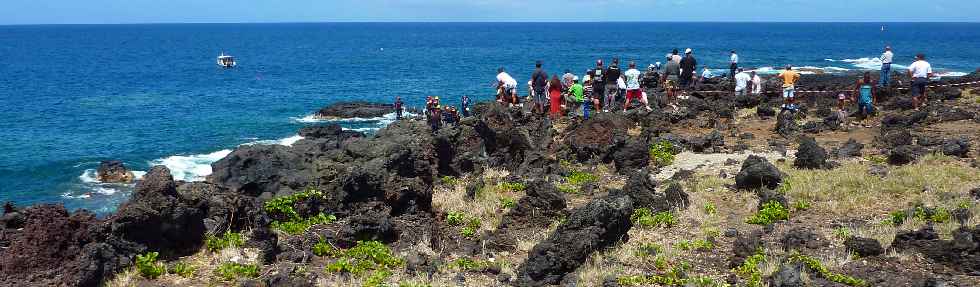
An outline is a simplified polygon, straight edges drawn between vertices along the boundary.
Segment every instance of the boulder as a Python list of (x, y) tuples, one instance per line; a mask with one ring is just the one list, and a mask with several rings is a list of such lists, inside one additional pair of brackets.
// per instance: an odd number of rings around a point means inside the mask
[(110, 229), (112, 234), (132, 242), (142, 245), (151, 250), (158, 251), (165, 257), (187, 255), (198, 251), (202, 243), (205, 232), (204, 220), (206, 213), (202, 204), (191, 205), (183, 201), (177, 191), (175, 183), (169, 169), (163, 166), (154, 166), (135, 187), (131, 200), (121, 205), (116, 213), (109, 218)]
[(798, 150), (795, 155), (794, 166), (800, 169), (822, 169), (829, 168), (830, 166), (827, 161), (827, 153), (825, 149), (820, 146), (813, 137), (800, 137)]
[(688, 145), (691, 151), (699, 153), (702, 152), (719, 152), (718, 148), (723, 148), (725, 144), (724, 137), (719, 130), (714, 130), (710, 133), (699, 137), (695, 137), (688, 140)]
[(894, 165), (905, 165), (911, 163), (916, 160), (918, 156), (915, 151), (912, 147), (907, 145), (903, 145), (895, 148), (890, 151), (887, 159), (889, 164)]
[(763, 235), (759, 230), (744, 234), (738, 234), (732, 246), (732, 256), (729, 260), (729, 267), (735, 268), (743, 263), (745, 259), (757, 253), (757, 251), (764, 247), (764, 243), (762, 240)]
[(254, 197), (267, 192), (273, 194), (290, 194), (294, 192), (303, 190), (310, 185), (313, 174), (310, 166), (302, 156), (288, 147), (279, 145), (247, 145), (239, 147), (227, 156), (212, 164), (212, 174), (208, 176), (208, 181), (228, 190)]
[(736, 188), (741, 190), (756, 189), (763, 187), (774, 189), (782, 182), (782, 173), (766, 159), (755, 155), (750, 155), (742, 164), (741, 169), (735, 178), (736, 184)]
[(632, 226), (630, 218), (634, 208), (631, 199), (626, 196), (611, 195), (606, 197), (596, 198), (587, 204), (572, 211), (566, 222), (562, 224), (546, 239), (535, 245), (529, 253), (527, 260), (520, 265), (517, 270), (516, 286), (545, 286), (557, 284), (568, 274), (575, 270), (586, 261), (593, 252), (609, 247), (623, 239)]
[(633, 138), (630, 138), (622, 148), (616, 151), (613, 155), (613, 161), (617, 171), (624, 174), (638, 171), (647, 167), (650, 165), (650, 148), (646, 141)]
[(846, 248), (859, 256), (863, 257), (876, 256), (884, 253), (886, 251), (884, 249), (878, 241), (874, 239), (859, 237), (854, 236), (847, 239), (844, 243)]
[(963, 158), (967, 158), (970, 150), (970, 143), (968, 139), (950, 139), (943, 142), (942, 148), (942, 153), (949, 156), (954, 156)]
[(526, 195), (519, 200), (514, 208), (503, 215), (501, 222), (497, 229), (484, 240), (486, 247), (492, 250), (502, 251), (515, 249), (517, 241), (513, 235), (522, 231), (531, 230), (538, 228), (546, 228), (557, 218), (565, 215), (566, 200), (563, 194), (551, 183), (543, 180), (536, 180), (528, 183), (525, 191)]
[(315, 114), (316, 117), (330, 119), (363, 118), (375, 118), (384, 116), (395, 112), (393, 104), (386, 104), (363, 102), (342, 102), (340, 103), (335, 103), (321, 109)]
[(851, 138), (844, 144), (833, 153), (839, 158), (858, 157), (862, 156), (862, 151), (864, 147), (864, 144), (857, 142), (855, 139)]
[(770, 278), (768, 286), (773, 287), (803, 287), (808, 286), (803, 280), (801, 275), (802, 267), (801, 263), (782, 263), (776, 273)]
[(590, 119), (569, 127), (565, 145), (570, 149), (569, 153), (574, 155), (575, 159), (581, 162), (588, 162), (593, 159), (597, 159), (602, 162), (607, 163), (613, 159), (612, 154), (626, 144), (627, 138), (626, 130), (630, 121), (622, 115), (617, 113), (601, 113)]
[(882, 139), (886, 147), (890, 147), (892, 148), (900, 146), (911, 145), (913, 144), (913, 137), (908, 129), (897, 129), (893, 130), (882, 131), (884, 132)]
[(614, 190), (609, 193), (614, 194), (622, 194), (630, 197), (635, 208), (648, 208), (654, 212), (667, 211), (675, 209), (685, 209), (689, 204), (688, 194), (685, 193), (680, 185), (676, 183), (672, 183), (669, 187), (657, 189), (657, 183), (653, 176), (647, 170), (643, 170), (635, 173), (629, 178), (622, 191)]
[(110, 160), (108, 161), (102, 161), (97, 170), (97, 181), (104, 183), (131, 183), (135, 178), (134, 174), (126, 168), (122, 161), (114, 160)]
[(800, 131), (800, 126), (796, 122), (794, 113), (786, 111), (781, 111), (777, 117), (776, 124), (774, 131), (778, 134), (785, 138), (789, 138), (791, 137)]
[(781, 240), (784, 249), (788, 251), (791, 250), (799, 250), (803, 248), (812, 249), (820, 249), (829, 246), (829, 241), (820, 235), (813, 232), (808, 228), (800, 227), (795, 227), (786, 233)]
[(891, 247), (898, 251), (917, 251), (933, 261), (944, 265), (948, 268), (967, 274), (980, 274), (980, 229), (976, 228), (962, 227), (953, 231), (953, 240), (942, 240), (930, 224), (917, 231), (903, 231), (898, 233)]

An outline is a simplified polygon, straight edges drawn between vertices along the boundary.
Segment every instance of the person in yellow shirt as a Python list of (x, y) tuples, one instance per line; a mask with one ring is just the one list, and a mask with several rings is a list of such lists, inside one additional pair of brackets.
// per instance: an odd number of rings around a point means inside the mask
[(800, 74), (792, 70), (792, 65), (787, 65), (784, 70), (777, 76), (783, 80), (783, 95), (784, 103), (782, 108), (794, 111), (798, 108), (795, 103), (795, 84), (800, 78)]

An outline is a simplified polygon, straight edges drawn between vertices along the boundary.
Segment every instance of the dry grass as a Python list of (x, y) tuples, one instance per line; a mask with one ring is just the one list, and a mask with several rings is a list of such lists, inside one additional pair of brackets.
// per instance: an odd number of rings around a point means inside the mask
[[(193, 255), (182, 258), (174, 261), (166, 262), (169, 265), (179, 261), (187, 264), (196, 270), (191, 278), (186, 278), (173, 274), (164, 274), (153, 281), (159, 283), (163, 286), (221, 286), (231, 284), (228, 282), (223, 282), (219, 277), (215, 275), (215, 271), (222, 263), (232, 262), (253, 265), (258, 264), (260, 252), (256, 249), (248, 248), (227, 248), (218, 252), (212, 253), (203, 248), (200, 251)], [(122, 287), (139, 286), (141, 281), (145, 281), (136, 270), (134, 266), (119, 274), (112, 280), (106, 283), (106, 287)]]
[(487, 169), (480, 177), (484, 180), (485, 186), (472, 201), (466, 197), (466, 184), (476, 179), (469, 176), (461, 178), (451, 185), (439, 185), (434, 188), (432, 197), (434, 209), (448, 213), (450, 212), (459, 213), (480, 219), (482, 224), (479, 231), (494, 230), (499, 224), (504, 213), (502, 199), (509, 199), (516, 203), (522, 194), (501, 187), (498, 183), (510, 174), (506, 170), (498, 169)]

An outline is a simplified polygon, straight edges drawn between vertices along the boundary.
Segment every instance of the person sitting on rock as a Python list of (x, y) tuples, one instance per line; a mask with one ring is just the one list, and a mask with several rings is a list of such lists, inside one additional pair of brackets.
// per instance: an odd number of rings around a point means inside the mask
[(876, 100), (877, 92), (877, 85), (871, 78), (870, 72), (865, 72), (862, 79), (857, 80), (857, 83), (853, 97), (858, 104), (858, 112), (860, 116), (861, 124), (867, 127), (871, 127), (866, 122), (868, 118), (872, 116), (874, 112), (874, 104), (878, 101)]
[(498, 84), (498, 102), (503, 103), (508, 103), (511, 105), (517, 105), (517, 81), (512, 76), (505, 72), (504, 68), (502, 67), (498, 69), (498, 73), (496, 77)]

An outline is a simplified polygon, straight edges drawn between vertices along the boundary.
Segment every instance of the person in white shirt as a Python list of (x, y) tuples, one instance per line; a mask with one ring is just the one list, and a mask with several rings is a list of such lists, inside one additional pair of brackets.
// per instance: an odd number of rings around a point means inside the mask
[(762, 90), (762, 81), (760, 76), (754, 71), (751, 72), (752, 80), (751, 79), (752, 87), (752, 94), (757, 96), (761, 94)]
[(916, 55), (916, 61), (909, 66), (908, 70), (908, 74), (912, 79), (911, 93), (913, 96), (913, 107), (917, 110), (927, 102), (927, 87), (928, 81), (933, 75), (933, 71), (931, 66), (925, 59), (925, 55), (921, 53)]
[(626, 99), (623, 108), (624, 113), (630, 106), (631, 99), (636, 99), (643, 103), (649, 112), (651, 109), (641, 90), (640, 80), (642, 73), (636, 69), (636, 62), (629, 62), (629, 69), (624, 73), (626, 90)]
[(736, 96), (742, 96), (746, 95), (748, 83), (751, 79), (750, 75), (746, 73), (740, 68), (735, 76), (735, 80), (736, 84), (735, 90)]
[(517, 104), (517, 80), (510, 76), (502, 67), (498, 69), (498, 74), (496, 78), (498, 82), (498, 86), (501, 90), (498, 101), (504, 103)]
[(711, 73), (708, 67), (709, 66), (704, 66), (703, 69), (700, 79), (701, 83), (702, 82), (706, 79), (708, 79), (712, 77)]
[(734, 80), (734, 77), (738, 68), (738, 64), (739, 58), (735, 50), (731, 50), (730, 63), (730, 75)]
[(887, 87), (889, 84), (889, 80), (890, 76), (891, 66), (893, 58), (893, 54), (890, 46), (886, 46), (884, 51), (880, 58), (880, 60), (882, 63), (880, 74), (879, 86), (883, 87)]

